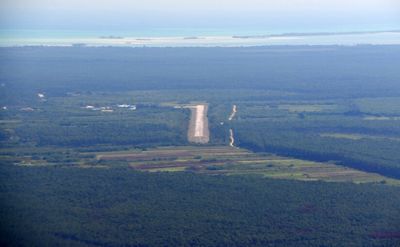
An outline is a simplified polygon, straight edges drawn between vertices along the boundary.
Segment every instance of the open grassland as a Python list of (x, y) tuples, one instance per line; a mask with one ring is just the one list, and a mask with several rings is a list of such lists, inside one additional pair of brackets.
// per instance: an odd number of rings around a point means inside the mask
[(400, 141), (400, 138), (390, 137), (385, 136), (367, 135), (360, 134), (344, 133), (321, 133), (320, 136), (323, 137), (335, 138), (342, 139), (358, 140), (365, 139), (370, 139), (385, 140)]
[(99, 163), (106, 164), (112, 166), (113, 162), (125, 162), (131, 167), (137, 170), (143, 171), (156, 172), (164, 171), (169, 172), (184, 171), (208, 174), (241, 175), (248, 175), (253, 174), (272, 178), (306, 180), (320, 180), (336, 182), (350, 182), (361, 183), (376, 182), (392, 184), (400, 184), (400, 181), (387, 178), (377, 174), (364, 172), (349, 168), (328, 163), (315, 162), (278, 156), (270, 154), (260, 154), (251, 152), (247, 150), (221, 146), (211, 146), (207, 147), (193, 146), (188, 146), (184, 147), (168, 147), (153, 149), (142, 151), (137, 150), (118, 152), (107, 152), (97, 153), (96, 158)]
[(400, 97), (380, 97), (378, 98), (364, 98), (355, 100), (355, 103), (358, 108), (363, 112), (371, 114), (377, 114), (387, 116), (397, 116), (397, 118), (400, 114)]
[(283, 104), (278, 106), (278, 109), (285, 110), (286, 110), (290, 112), (317, 112), (328, 111), (332, 111), (337, 109), (337, 106), (332, 104), (331, 105), (325, 104), (327, 105), (317, 104)]
[[(180, 146), (178, 147), (163, 147), (148, 149), (132, 149), (120, 151), (93, 152), (93, 151), (61, 149), (35, 149), (35, 153), (28, 149), (13, 150), (9, 149), (3, 149), (0, 161), (22, 166), (34, 167), (41, 166), (59, 166), (89, 168), (105, 168), (130, 167), (136, 170), (151, 172), (192, 172), (201, 174), (218, 175), (259, 175), (271, 178), (310, 181), (320, 180), (334, 182), (375, 183), (384, 183), (394, 185), (400, 185), (400, 181), (382, 176), (378, 174), (365, 172), (331, 163), (317, 162), (292, 158), (265, 153), (254, 153), (248, 150), (224, 146)], [(51, 151), (54, 158), (46, 158)], [(15, 157), (14, 152), (18, 152), (20, 157)]]

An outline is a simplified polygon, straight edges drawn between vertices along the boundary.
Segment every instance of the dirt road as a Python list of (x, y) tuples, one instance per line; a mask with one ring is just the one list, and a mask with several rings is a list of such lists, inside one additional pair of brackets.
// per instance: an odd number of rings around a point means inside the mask
[[(229, 146), (234, 147), (235, 147), (234, 144), (235, 141), (234, 136), (233, 129), (229, 129), (229, 140), (230, 138)], [(228, 119), (230, 121), (232, 121), (235, 116), (237, 112), (237, 106), (235, 105), (233, 105), (231, 114)]]
[(199, 104), (197, 105), (188, 107), (191, 111), (191, 116), (188, 134), (188, 138), (189, 142), (198, 143), (207, 143), (209, 142), (209, 138), (208, 117), (207, 118), (208, 105), (206, 104)]
[(228, 119), (230, 121), (235, 117), (237, 110), (237, 106), (235, 105), (233, 105), (232, 110), (232, 112)]
[(229, 129), (230, 137), (229, 135), (230, 141), (229, 145), (232, 147), (235, 147), (234, 144), (235, 141), (233, 131), (232, 129)]

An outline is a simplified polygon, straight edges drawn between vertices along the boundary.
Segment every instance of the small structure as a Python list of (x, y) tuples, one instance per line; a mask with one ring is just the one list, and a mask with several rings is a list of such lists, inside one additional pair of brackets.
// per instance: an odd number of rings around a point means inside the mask
[(125, 108), (131, 110), (136, 110), (136, 105), (124, 104), (118, 104), (117, 107), (120, 108)]
[(118, 104), (117, 107), (122, 108), (128, 108), (132, 105), (126, 104)]
[(109, 109), (103, 109), (100, 111), (105, 112), (113, 112), (115, 110)]

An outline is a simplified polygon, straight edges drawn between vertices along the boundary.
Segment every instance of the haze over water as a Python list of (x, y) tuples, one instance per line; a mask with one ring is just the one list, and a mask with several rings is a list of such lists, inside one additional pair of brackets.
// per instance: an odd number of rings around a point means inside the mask
[[(22, 46), (26, 45), (67, 46), (78, 44), (90, 46), (235, 46), (272, 45), (326, 45), (333, 44), (344, 45), (367, 44), (400, 44), (399, 33), (385, 33), (381, 31), (400, 30), (400, 4), (398, 0), (284, 0), (221, 0), (217, 1), (207, 0), (182, 1), (178, 0), (116, 0), (112, 1), (100, 0), (28, 0), (3, 0), (0, 4), (0, 46)], [(331, 35), (279, 35), (288, 33), (294, 34), (315, 33), (328, 33)], [(372, 31), (380, 31), (383, 33), (367, 33)], [(245, 38), (236, 36), (252, 36)]]
[(15, 46), (119, 46), (140, 47), (144, 46), (153, 47), (209, 47), (218, 46), (225, 47), (248, 46), (281, 45), (358, 45), (362, 44), (383, 45), (387, 45), (400, 44), (400, 32), (396, 31), (384, 32), (336, 32), (328, 33), (324, 32), (306, 33), (279, 33), (266, 30), (236, 30), (198, 29), (194, 30), (184, 29), (147, 29), (143, 30), (123, 31), (115, 31), (111, 32), (105, 31), (39, 30), (4, 30), (0, 32), (0, 46), (4, 47)]

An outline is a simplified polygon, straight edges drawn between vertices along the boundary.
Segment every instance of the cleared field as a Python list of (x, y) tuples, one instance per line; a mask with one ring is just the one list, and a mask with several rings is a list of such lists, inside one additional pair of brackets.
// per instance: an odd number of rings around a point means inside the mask
[[(359, 111), (365, 112), (371, 114), (375, 114), (394, 117), (396, 116), (399, 117), (400, 113), (400, 97), (381, 97), (379, 98), (364, 98), (355, 100), (355, 102), (356, 106), (361, 110)], [(385, 120), (385, 118), (381, 118), (377, 117), (376, 120)]]
[(364, 120), (373, 121), (399, 121), (400, 119), (400, 117), (395, 117), (379, 116), (367, 116), (369, 117), (364, 117)]
[(278, 106), (278, 108), (282, 110), (286, 110), (290, 112), (318, 112), (325, 111), (334, 110), (338, 107), (336, 105), (332, 105), (314, 104), (298, 104), (292, 105), (287, 104), (283, 104)]
[(369, 135), (358, 134), (340, 133), (321, 133), (320, 136), (322, 137), (326, 137), (342, 139), (358, 140), (365, 139), (376, 139), (381, 140), (383, 139), (395, 141), (400, 141), (400, 138), (383, 136)]
[(336, 182), (346, 182), (365, 183), (369, 182), (395, 184), (400, 185), (400, 181), (388, 178), (377, 174), (364, 172), (349, 168), (328, 163), (322, 163), (290, 158), (268, 154), (256, 154), (244, 149), (240, 149), (222, 146), (214, 147), (189, 147), (174, 147), (160, 148), (143, 151), (132, 151), (101, 153), (96, 154), (96, 160), (112, 165), (113, 162), (127, 162), (129, 166), (137, 170), (155, 172), (159, 172), (164, 171), (168, 172), (183, 171), (210, 174), (239, 175), (251, 174), (260, 175), (267, 177), (283, 179), (310, 180), (320, 180)]
[(188, 139), (190, 142), (203, 144), (209, 142), (209, 137), (208, 120), (207, 113), (208, 109), (208, 105), (206, 104), (197, 104), (199, 105), (192, 106), (188, 106), (189, 109), (190, 107), (191, 112), (191, 116), (188, 133)]

